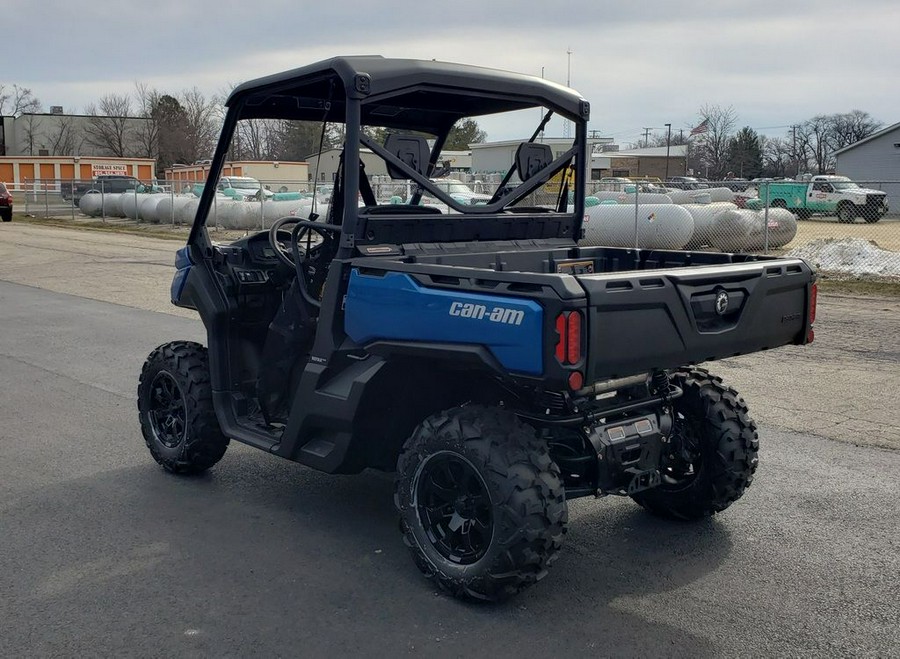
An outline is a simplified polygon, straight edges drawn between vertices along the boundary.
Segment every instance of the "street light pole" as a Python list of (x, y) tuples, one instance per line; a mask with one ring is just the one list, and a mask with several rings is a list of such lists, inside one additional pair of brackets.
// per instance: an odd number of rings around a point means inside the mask
[(666, 146), (667, 146), (665, 166), (665, 180), (669, 179), (668, 178), (669, 170), (669, 157), (670, 153), (671, 133), (671, 123), (663, 124), (668, 128), (667, 135), (667, 141)]

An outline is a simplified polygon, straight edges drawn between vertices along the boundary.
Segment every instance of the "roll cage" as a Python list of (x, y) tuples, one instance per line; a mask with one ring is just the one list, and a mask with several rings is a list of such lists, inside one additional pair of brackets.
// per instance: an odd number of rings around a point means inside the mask
[[(283, 119), (344, 124), (344, 138), (340, 178), (329, 221), (341, 227), (340, 247), (335, 258), (352, 258), (360, 245), (399, 244), (409, 242), (495, 240), (564, 238), (577, 239), (582, 231), (584, 175), (587, 171), (586, 126), (590, 110), (589, 103), (574, 91), (548, 81), (509, 72), (443, 62), (391, 59), (374, 56), (339, 57), (243, 84), (235, 89), (226, 103), (228, 110), (210, 170), (210, 178), (221, 175), (238, 121), (246, 119)], [(430, 180), (450, 130), (461, 119), (543, 107), (549, 111), (529, 142), (533, 142), (552, 113), (575, 123), (575, 136), (570, 147), (521, 177), (521, 184), (501, 190), (485, 205), (463, 205)], [(360, 147), (368, 148), (418, 186), (414, 203), (423, 192), (434, 197), (461, 215), (435, 217), (425, 208), (375, 208), (369, 203), (358, 209), (357, 198), (369, 188), (359, 167), (347, 165), (360, 162)], [(365, 126), (433, 136), (427, 167), (416, 169), (365, 133)], [(569, 176), (560, 176), (564, 183), (555, 208), (514, 207), (569, 166), (575, 170), (574, 184), (569, 188)], [(187, 245), (206, 251), (211, 245), (204, 225), (215, 195), (215, 186), (205, 186)], [(563, 190), (573, 192), (574, 204), (568, 207)], [(414, 215), (421, 214), (423, 223), (409, 223)], [(454, 226), (437, 230), (436, 221)], [(557, 214), (551, 222), (546, 216), (549, 211)], [(402, 231), (396, 216), (403, 214)]]

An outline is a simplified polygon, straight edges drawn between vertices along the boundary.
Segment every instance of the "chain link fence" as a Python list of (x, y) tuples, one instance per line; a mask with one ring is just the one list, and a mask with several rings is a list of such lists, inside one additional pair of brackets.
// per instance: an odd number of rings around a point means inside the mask
[[(590, 182), (587, 187), (583, 244), (649, 249), (677, 249), (795, 255), (806, 259), (822, 272), (839, 277), (858, 277), (900, 280), (900, 181), (851, 181), (816, 177), (806, 181), (712, 181), (609, 178)], [(140, 181), (136, 179), (79, 181), (27, 180), (17, 208), (34, 217), (106, 222), (126, 222), (184, 227), (193, 221), (204, 184), (190, 181)], [(304, 181), (258, 181), (248, 178), (232, 187), (219, 186), (207, 224), (211, 229), (246, 231), (267, 229), (279, 217), (328, 213), (333, 184)], [(439, 187), (462, 204), (487, 203), (500, 181), (500, 175), (476, 176), (462, 174), (439, 182)], [(414, 183), (371, 175), (371, 188), (379, 204), (407, 204), (417, 189)], [(550, 186), (520, 202), (528, 206), (554, 206), (558, 201), (559, 190)], [(436, 206), (445, 213), (455, 212), (436, 198), (425, 194), (418, 203)]]

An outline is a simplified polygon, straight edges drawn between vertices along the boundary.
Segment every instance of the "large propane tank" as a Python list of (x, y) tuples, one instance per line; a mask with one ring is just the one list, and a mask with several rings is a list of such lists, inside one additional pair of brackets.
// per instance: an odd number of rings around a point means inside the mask
[[(757, 211), (746, 209), (727, 210), (716, 216), (715, 229), (711, 236), (710, 242), (713, 247), (726, 252), (762, 250), (767, 244), (770, 249), (784, 246), (793, 239), (797, 231), (797, 220), (787, 209), (769, 208), (767, 220), (765, 211)], [(765, 239), (768, 228), (768, 241)]]
[(182, 210), (189, 201), (196, 198), (189, 194), (181, 194), (183, 195), (166, 196), (157, 204), (156, 212), (159, 222), (164, 223), (176, 223), (181, 222)]
[(103, 215), (107, 217), (124, 217), (121, 205), (121, 193), (88, 193), (83, 196), (79, 203), (79, 209), (86, 215), (97, 217)]
[(157, 223), (160, 221), (157, 213), (158, 204), (168, 196), (161, 194), (144, 195), (140, 202), (138, 211), (139, 220), (144, 222), (153, 223)]
[[(600, 202), (611, 200), (621, 204), (635, 204), (635, 195), (632, 193), (608, 191), (600, 191), (590, 195)], [(673, 203), (672, 197), (668, 194), (652, 193), (638, 193), (638, 204), (660, 204)]]
[(688, 211), (694, 219), (694, 234), (686, 246), (689, 249), (695, 249), (702, 246), (711, 244), (711, 238), (716, 229), (716, 219), (719, 214), (728, 210), (734, 210), (738, 207), (734, 203), (726, 202), (717, 202), (706, 204), (683, 204), (681, 207)]
[(120, 194), (120, 202), (122, 214), (129, 219), (139, 219), (139, 209), (140, 203), (145, 196), (144, 194), (131, 191)]
[[(586, 209), (584, 227), (586, 236), (578, 244), (590, 246), (636, 247), (650, 249), (680, 249), (690, 240), (694, 230), (694, 222), (690, 213), (678, 205), (672, 204), (641, 204), (637, 206), (622, 204), (611, 205), (602, 204)], [(637, 209), (637, 223), (634, 217)], [(637, 242), (634, 236), (637, 228)]]

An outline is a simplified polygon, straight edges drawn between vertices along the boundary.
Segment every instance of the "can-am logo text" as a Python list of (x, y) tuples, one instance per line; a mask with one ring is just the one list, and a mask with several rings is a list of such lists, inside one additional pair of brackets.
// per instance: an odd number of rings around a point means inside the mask
[(491, 322), (514, 325), (517, 326), (523, 322), (525, 311), (502, 307), (493, 307), (489, 310), (485, 305), (468, 303), (454, 302), (450, 305), (449, 315), (478, 320), (487, 320)]

